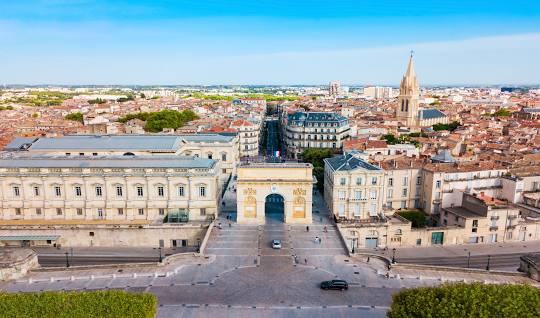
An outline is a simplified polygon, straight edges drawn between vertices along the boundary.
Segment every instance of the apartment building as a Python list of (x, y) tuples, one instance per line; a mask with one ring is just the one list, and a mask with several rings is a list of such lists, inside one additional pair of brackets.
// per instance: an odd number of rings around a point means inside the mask
[(341, 149), (345, 140), (349, 139), (350, 135), (350, 129), (348, 119), (335, 113), (319, 112), (295, 112), (297, 113), (287, 115), (286, 122), (281, 125), (284, 127), (284, 141), (288, 157), (297, 158), (305, 149), (312, 148), (320, 148)]
[(260, 132), (261, 128), (261, 122), (252, 122), (244, 119), (240, 119), (232, 122), (230, 127), (238, 131), (240, 152), (240, 157), (254, 157), (259, 155)]
[(384, 202), (383, 207), (385, 210), (406, 209), (421, 209), (421, 204), (422, 186), (423, 182), (422, 175), (422, 168), (424, 165), (424, 161), (416, 158), (399, 157), (399, 158), (379, 162), (381, 167), (385, 171), (384, 176), (384, 192), (383, 190)]
[(350, 154), (343, 155), (325, 159), (324, 190), (324, 198), (331, 212), (338, 219), (348, 219), (367, 220), (382, 218), (384, 171), (378, 167), (368, 163)]
[(507, 168), (492, 162), (467, 162), (463, 163), (434, 163), (426, 164), (422, 169), (422, 203), (421, 205), (425, 213), (432, 215), (432, 220), (436, 222), (439, 218), (441, 208), (445, 208), (449, 207), (453, 204), (457, 206), (461, 204), (461, 194), (458, 190), (473, 192), (476, 191), (481, 191), (490, 196), (498, 197), (502, 188), (502, 184), (501, 177), (507, 172)]

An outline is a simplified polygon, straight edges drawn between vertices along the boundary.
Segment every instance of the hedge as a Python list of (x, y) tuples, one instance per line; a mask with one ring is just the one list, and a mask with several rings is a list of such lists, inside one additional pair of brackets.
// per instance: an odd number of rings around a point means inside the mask
[(457, 284), (444, 284), (438, 287), (423, 287), (404, 290), (394, 295), (392, 306), (387, 314), (388, 318), (453, 318), (457, 317), (464, 318), (535, 318), (540, 317), (540, 289), (526, 285), (489, 285), (477, 283), (469, 284), (459, 283)]
[(69, 318), (73, 317), (81, 318), (122, 317), (153, 318), (156, 314), (156, 310), (157, 300), (155, 296), (147, 293), (133, 293), (127, 292), (110, 290), (112, 291), (72, 292), (51, 292), (29, 293), (0, 293), (0, 317), (28, 317), (51, 318)]

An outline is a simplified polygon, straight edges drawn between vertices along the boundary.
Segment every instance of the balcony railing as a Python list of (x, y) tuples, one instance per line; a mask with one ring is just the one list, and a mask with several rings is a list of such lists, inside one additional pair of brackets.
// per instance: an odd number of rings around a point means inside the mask
[(491, 231), (497, 231), (498, 230), (498, 226), (490, 226), (489, 229)]
[(491, 216), (490, 220), (499, 220), (499, 216)]

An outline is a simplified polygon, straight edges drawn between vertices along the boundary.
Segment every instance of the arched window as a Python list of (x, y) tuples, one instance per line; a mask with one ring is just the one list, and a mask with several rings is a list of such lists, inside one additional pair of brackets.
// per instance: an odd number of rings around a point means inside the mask
[(404, 109), (404, 102), (406, 101), (402, 100), (401, 101), (401, 110), (403, 113)]
[(135, 156), (135, 154), (131, 152), (127, 152), (122, 155), (124, 156)]
[(409, 106), (409, 100), (406, 100), (406, 102), (405, 111), (408, 112)]

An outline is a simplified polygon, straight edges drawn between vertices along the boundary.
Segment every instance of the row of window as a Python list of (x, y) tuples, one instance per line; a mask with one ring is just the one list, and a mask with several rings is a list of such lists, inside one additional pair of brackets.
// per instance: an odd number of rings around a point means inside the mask
[[(364, 200), (368, 199), (366, 197), (367, 191), (355, 190), (354, 195), (352, 199), (357, 200)], [(372, 199), (377, 199), (378, 194), (378, 190), (376, 189), (370, 189), (369, 194), (369, 198)], [(338, 199), (341, 200), (346, 200), (346, 191), (338, 191)]]
[[(355, 204), (353, 205), (352, 206), (353, 216), (356, 217), (362, 217), (363, 215), (364, 204)], [(369, 216), (376, 216), (378, 211), (377, 210), (377, 204), (372, 202), (369, 206)], [(338, 207), (338, 216), (341, 217), (346, 217), (345, 206), (345, 204), (340, 204)]]
[[(364, 181), (362, 177), (357, 177), (356, 180), (356, 185), (364, 185)], [(377, 185), (378, 183), (378, 177), (374, 176), (375, 177), (371, 177), (371, 185)], [(342, 185), (343, 186), (347, 184), (347, 178), (343, 177), (341, 178), (340, 179), (340, 185)]]
[[(105, 212), (103, 208), (97, 208), (96, 213), (97, 217), (101, 218), (105, 216)], [(22, 216), (22, 208), (14, 208), (15, 215)], [(64, 210), (61, 208), (56, 208), (56, 215), (60, 216), (64, 214)], [(144, 208), (137, 208), (138, 215), (145, 215), (146, 212)], [(76, 208), (76, 215), (81, 216), (83, 215), (83, 208)], [(117, 208), (116, 210), (118, 215), (124, 215), (124, 208)], [(42, 215), (42, 208), (35, 208), (35, 215)], [(165, 215), (165, 208), (158, 208), (158, 215)], [(200, 216), (206, 216), (206, 208), (200, 208)]]
[[(227, 159), (227, 155), (226, 153), (222, 153), (221, 155), (221, 159), (222, 161), (226, 161)], [(207, 155), (209, 159), (212, 159), (213, 155), (212, 153), (208, 153)], [(131, 153), (125, 153), (124, 156), (130, 155), (132, 156), (135, 154)], [(71, 153), (68, 152), (64, 154), (67, 156), (71, 156)], [(81, 153), (83, 152), (79, 153), (79, 156), (85, 156), (85, 153)], [(98, 153), (92, 153), (92, 156), (98, 156)]]
[[(404, 186), (408, 186), (409, 182), (409, 178), (407, 177), (403, 177), (402, 181), (402, 185)], [(393, 186), (394, 184), (394, 178), (388, 178), (388, 186)], [(422, 179), (419, 175), (416, 179), (416, 185), (421, 185), (422, 181)]]
[[(199, 197), (206, 197), (207, 193), (206, 185), (198, 185), (198, 191)], [(103, 197), (103, 188), (100, 184), (94, 187), (96, 197)], [(165, 197), (165, 186), (156, 186), (157, 196), (161, 197)], [(62, 196), (62, 188), (59, 186), (53, 186), (53, 195), (58, 197)], [(14, 197), (21, 197), (21, 188), (18, 186), (13, 186), (12, 188)], [(117, 197), (123, 197), (124, 193), (124, 186), (115, 186)], [(144, 186), (136, 186), (136, 192), (138, 197), (144, 197)], [(185, 196), (185, 186), (177, 186), (177, 195), (181, 197)], [(74, 192), (75, 196), (80, 197), (82, 196), (82, 186), (74, 186)], [(33, 194), (38, 197), (41, 196), (41, 188), (38, 186), (33, 186)]]

